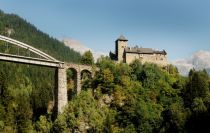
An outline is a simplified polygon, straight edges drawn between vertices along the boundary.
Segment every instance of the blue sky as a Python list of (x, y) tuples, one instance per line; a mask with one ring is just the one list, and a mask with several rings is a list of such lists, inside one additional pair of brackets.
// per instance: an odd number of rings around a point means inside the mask
[(160, 49), (165, 49), (168, 53), (169, 60), (173, 60), (186, 57), (196, 51), (201, 50), (206, 50), (210, 51), (210, 0), (0, 0), (0, 9), (7, 13), (14, 13), (20, 16), (37, 27), (37, 28), (53, 37), (60, 39), (66, 37), (78, 40), (95, 51), (101, 51), (107, 53), (111, 50), (114, 51), (114, 42), (122, 33), (129, 41), (129, 45), (132, 46), (138, 45), (139, 46)]

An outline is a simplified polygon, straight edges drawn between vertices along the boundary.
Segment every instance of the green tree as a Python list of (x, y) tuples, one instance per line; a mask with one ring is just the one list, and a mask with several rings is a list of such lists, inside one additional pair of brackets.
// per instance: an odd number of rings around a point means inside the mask
[(52, 126), (52, 132), (56, 133), (65, 132), (71, 132), (67, 129), (67, 125), (66, 121), (67, 123), (66, 116), (62, 114), (61, 115), (60, 114), (54, 122)]
[(132, 69), (132, 75), (131, 75), (134, 80), (139, 80), (139, 82), (142, 78), (141, 79), (141, 75), (143, 68), (143, 67), (142, 63), (138, 60), (134, 60), (130, 65)]
[(59, 118), (54, 122), (53, 127), (53, 131), (58, 132), (65, 131), (69, 131), (76, 132), (74, 131), (87, 132), (100, 132), (104, 131), (105, 128), (107, 129), (108, 127), (104, 127), (104, 125), (106, 122), (108, 118), (108, 114), (112, 114), (108, 109), (106, 106), (100, 106), (97, 100), (96, 101), (92, 95), (92, 91), (88, 91), (83, 91), (76, 97), (71, 101), (69, 102), (68, 106), (64, 112), (64, 113), (57, 117)]
[(83, 54), (81, 59), (81, 63), (87, 65), (93, 65), (94, 64), (94, 60), (92, 52), (90, 51), (91, 50), (87, 51)]
[(112, 61), (114, 60), (111, 60), (107, 55), (106, 57), (102, 56), (101, 56), (97, 61), (96, 65), (101, 69), (99, 70), (105, 70), (103, 69), (109, 68), (113, 74), (114, 72), (115, 74), (116, 65), (115, 67), (116, 64)]
[(187, 107), (191, 107), (192, 104), (195, 98), (200, 98), (204, 99), (208, 94), (209, 90), (208, 85), (208, 76), (205, 72), (201, 71), (191, 71), (190, 74), (188, 81), (187, 81), (184, 93), (185, 104)]
[(191, 70), (189, 74), (188, 81), (187, 79), (185, 90), (184, 88), (183, 98), (185, 103), (186, 109), (187, 107), (189, 111), (189, 115), (188, 119), (185, 124), (186, 130), (189, 132), (205, 132), (207, 129), (208, 131), (209, 125), (206, 123), (209, 123), (210, 117), (209, 110), (208, 112), (209, 103), (207, 99), (209, 99), (209, 95), (208, 80), (209, 79), (208, 74), (204, 71), (199, 71)]
[(188, 116), (187, 112), (184, 107), (183, 102), (179, 101), (177, 102), (176, 102), (170, 105), (169, 108), (166, 109), (162, 112), (163, 120), (160, 131), (162, 132), (166, 132), (175, 133), (183, 132), (185, 127), (184, 128), (186, 120)]
[(50, 131), (52, 127), (52, 122), (47, 120), (48, 119), (44, 116), (40, 116), (39, 121), (37, 121), (35, 125), (36, 131), (43, 133), (50, 133)]
[(192, 107), (193, 112), (198, 113), (202, 113), (207, 111), (207, 109), (203, 102), (204, 101), (200, 98), (196, 98), (193, 100)]

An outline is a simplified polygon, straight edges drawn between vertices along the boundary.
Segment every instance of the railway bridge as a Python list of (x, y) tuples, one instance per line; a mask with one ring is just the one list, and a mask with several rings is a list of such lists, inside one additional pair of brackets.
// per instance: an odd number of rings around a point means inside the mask
[[(0, 60), (3, 61), (18, 63), (34, 65), (50, 67), (51, 68), (56, 68), (56, 78), (55, 76), (57, 82), (54, 84), (56, 84), (55, 97), (55, 105), (57, 112), (58, 113), (62, 113), (65, 105), (68, 103), (67, 88), (67, 76), (66, 72), (68, 69), (72, 69), (76, 70), (77, 80), (76, 79), (77, 90), (77, 94), (80, 93), (81, 89), (81, 74), (84, 70), (89, 72), (93, 77), (94, 72), (93, 68), (90, 66), (77, 64), (71, 63), (67, 63), (60, 61), (45, 53), (38, 49), (31, 46), (27, 44), (11, 38), (0, 35), (0, 41), (1, 41), (5, 42), (6, 46), (10, 45), (16, 48), (16, 53), (17, 54), (13, 53), (0, 52)], [(21, 55), (19, 51), (23, 51), (24, 49), (26, 53), (27, 51), (27, 55)]]

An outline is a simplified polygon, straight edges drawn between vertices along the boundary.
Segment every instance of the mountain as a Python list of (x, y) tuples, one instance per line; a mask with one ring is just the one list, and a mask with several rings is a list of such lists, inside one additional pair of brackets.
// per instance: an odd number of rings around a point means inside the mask
[(102, 53), (104, 52), (95, 51), (90, 48), (87, 47), (79, 41), (77, 40), (67, 38), (63, 38), (65, 39), (62, 39), (62, 42), (67, 46), (80, 53), (81, 54), (82, 54), (87, 51), (90, 50), (93, 54), (93, 58), (94, 56), (95, 62), (99, 57), (103, 56), (105, 56), (108, 54)]
[(65, 39), (60, 40), (67, 46), (75, 50), (76, 51), (81, 53), (82, 54), (87, 51), (90, 50), (91, 50), (91, 49), (83, 45), (80, 41), (72, 39), (65, 38)]
[[(32, 123), (32, 119), (34, 121), (38, 120), (40, 115), (47, 114), (51, 101), (54, 101), (54, 90), (56, 86), (55, 81), (57, 80), (55, 77), (56, 73), (54, 68), (43, 67), (32, 65), (27, 65), (23, 64), (0, 61), (0, 132), (2, 132), (2, 119), (3, 121), (3, 125), (8, 126), (8, 123), (12, 123), (19, 120), (17, 128), (21, 126), (25, 128), (24, 124), (28, 123)], [(17, 15), (13, 14), (7, 14), (0, 10), (0, 34), (17, 40), (23, 42), (36, 48), (44, 52), (61, 61), (69, 62), (80, 63), (81, 58), (81, 54), (66, 46), (65, 44), (58, 40), (41, 31), (31, 24)], [(5, 42), (0, 41), (0, 52), (5, 53), (12, 52), (16, 47), (12, 45), (8, 45), (8, 49), (5, 49)], [(18, 129), (14, 131), (15, 132), (22, 132)], [(7, 132), (14, 132), (9, 130)], [(24, 132), (30, 132), (29, 130)]]
[(76, 52), (72, 49), (66, 46), (60, 41), (37, 29), (36, 27), (25, 20), (21, 18), (17, 15), (13, 14), (7, 14), (3, 12), (0, 9), (0, 34), (6, 36), (11, 36), (9, 37), (30, 45), (50, 55), (59, 60), (67, 62), (72, 62), (79, 63), (81, 58), (81, 57), (80, 53)]
[(185, 76), (188, 75), (189, 70), (193, 68), (196, 70), (200, 70), (205, 69), (209, 72), (210, 75), (210, 51), (207, 51), (202, 50), (198, 51), (194, 53), (190, 56), (186, 58), (173, 61), (172, 64), (176, 66), (181, 74)]

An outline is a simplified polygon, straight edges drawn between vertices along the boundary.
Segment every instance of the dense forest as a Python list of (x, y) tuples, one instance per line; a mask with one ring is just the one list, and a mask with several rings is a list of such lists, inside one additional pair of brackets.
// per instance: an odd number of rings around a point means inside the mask
[[(82, 56), (67, 47), (62, 43), (40, 31), (30, 24), (16, 15), (8, 14), (0, 12), (0, 33), (8, 37), (8, 30), (11, 38), (17, 39), (33, 46), (45, 52), (62, 61), (74, 62), (96, 66), (100, 69), (98, 70), (93, 78), (82, 76), (82, 92), (78, 95), (69, 95), (69, 101), (63, 113), (55, 117), (52, 108), (52, 104), (54, 100), (54, 80), (55, 70), (43, 67), (5, 62), (0, 61), (0, 132), (41, 132), (43, 133), (54, 132), (58, 133), (63, 132), (98, 132), (113, 133), (117, 132), (128, 133), (136, 132), (145, 133), (158, 133), (205, 132), (209, 130), (210, 116), (210, 78), (206, 70), (196, 71), (192, 69), (189, 73), (188, 77), (182, 77), (174, 66), (170, 65), (164, 68), (162, 68), (154, 64), (143, 64), (137, 60), (130, 64), (118, 63), (113, 62), (109, 57), (100, 57), (95, 65), (90, 50)], [(67, 72), (68, 88), (73, 89), (72, 84), (75, 84), (73, 79), (74, 75), (72, 71)], [(0, 41), (0, 46), (4, 44)]]
[[(54, 82), (55, 70), (56, 69), (37, 66), (11, 63), (0, 61), (0, 132), (26, 131), (31, 128), (34, 122), (38, 120), (39, 116), (42, 114), (47, 114), (48, 108), (54, 99), (54, 90), (55, 86)], [(74, 51), (59, 41), (40, 31), (34, 26), (29, 23), (25, 20), (14, 14), (6, 14), (0, 10), (0, 35), (9, 36), (9, 37), (20, 41), (30, 45), (48, 54), (61, 61), (69, 62), (80, 63), (81, 57), (79, 53)], [(15, 47), (0, 40), (0, 52), (4, 53), (9, 54), (15, 53)], [(7, 48), (6, 50), (5, 45)]]

